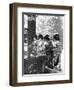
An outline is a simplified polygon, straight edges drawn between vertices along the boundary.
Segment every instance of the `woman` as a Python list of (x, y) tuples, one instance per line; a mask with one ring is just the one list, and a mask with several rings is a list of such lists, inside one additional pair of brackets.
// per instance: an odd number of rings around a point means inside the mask
[(28, 49), (31, 49), (30, 56), (32, 57), (36, 57), (37, 55), (37, 46), (38, 38), (36, 34), (33, 39), (33, 41), (31, 45), (29, 46), (30, 48)]
[(37, 61), (39, 69), (39, 73), (43, 73), (44, 71), (45, 65), (44, 67), (45, 64), (45, 60), (46, 62), (47, 58), (45, 51), (45, 47), (43, 37), (44, 36), (40, 34), (38, 39), (37, 46)]
[[(54, 56), (53, 61), (53, 66), (56, 67), (58, 67), (56, 66), (60, 65), (60, 56), (62, 49), (61, 43), (60, 42), (60, 38), (59, 34), (55, 34), (53, 37), (53, 43), (52, 41), (53, 47), (53, 53), (54, 51), (53, 58)], [(59, 70), (60, 70), (60, 66), (59, 66)]]
[(45, 47), (45, 51), (48, 59), (46, 63), (47, 66), (51, 68), (52, 68), (52, 64), (53, 54), (53, 49), (52, 51), (53, 48), (51, 40), (49, 39), (49, 35), (47, 35), (44, 37), (45, 43), (46, 41)]

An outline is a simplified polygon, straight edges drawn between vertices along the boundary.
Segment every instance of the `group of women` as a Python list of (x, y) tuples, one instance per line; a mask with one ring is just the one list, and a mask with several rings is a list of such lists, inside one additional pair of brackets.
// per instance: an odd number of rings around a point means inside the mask
[[(60, 62), (60, 55), (62, 50), (61, 41), (60, 43), (60, 38), (59, 34), (57, 34), (53, 35), (53, 36), (52, 40), (50, 37), (49, 39), (49, 35), (45, 35), (43, 38), (43, 35), (42, 36), (41, 34), (37, 36), (36, 34), (33, 39), (34, 39), (31, 45), (29, 45), (29, 49), (31, 49), (30, 52), (30, 58), (32, 58), (36, 59), (38, 66), (40, 70), (38, 70), (42, 73), (45, 72), (45, 66), (47, 66), (47, 67), (52, 69), (56, 67), (56, 66), (61, 64), (59, 64)], [(59, 69), (60, 71), (60, 66)]]

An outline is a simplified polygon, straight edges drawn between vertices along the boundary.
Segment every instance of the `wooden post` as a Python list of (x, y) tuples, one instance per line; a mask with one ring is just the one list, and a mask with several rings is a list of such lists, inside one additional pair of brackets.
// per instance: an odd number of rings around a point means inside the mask
[[(36, 34), (36, 15), (34, 14), (28, 14), (28, 46), (32, 44), (34, 35)], [(28, 59), (30, 59), (29, 56), (30, 58), (30, 54), (31, 52), (29, 48), (28, 47)]]

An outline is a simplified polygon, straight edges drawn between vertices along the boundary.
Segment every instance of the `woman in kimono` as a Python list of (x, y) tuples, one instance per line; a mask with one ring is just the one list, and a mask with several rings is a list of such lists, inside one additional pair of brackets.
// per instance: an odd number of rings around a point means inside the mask
[(44, 42), (43, 35), (40, 34), (38, 39), (37, 46), (37, 61), (39, 69), (39, 72), (42, 73), (44, 72), (44, 64), (47, 59), (47, 57), (45, 51), (45, 47)]
[(53, 49), (52, 51), (53, 48), (52, 43), (49, 37), (49, 35), (47, 35), (44, 37), (45, 43), (46, 41), (45, 47), (45, 51), (48, 59), (46, 63), (46, 65), (50, 68), (52, 68), (52, 64), (53, 54)]
[(59, 67), (57, 69), (61, 70), (60, 67), (60, 57), (62, 49), (62, 46), (60, 40), (59, 34), (55, 34), (53, 37), (53, 43), (52, 41), (53, 47), (53, 53), (54, 51), (53, 56), (53, 66), (55, 67)]

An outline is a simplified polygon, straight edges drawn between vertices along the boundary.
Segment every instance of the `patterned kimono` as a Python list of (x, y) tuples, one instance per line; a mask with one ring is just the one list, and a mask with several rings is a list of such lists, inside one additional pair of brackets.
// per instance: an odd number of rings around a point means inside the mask
[(53, 66), (57, 66), (60, 62), (60, 55), (62, 51), (61, 47), (62, 49), (61, 44), (59, 41), (54, 41), (53, 44)]
[(37, 45), (37, 56), (42, 56), (46, 55), (45, 52), (45, 48), (44, 41), (42, 40), (38, 40)]
[(34, 40), (31, 46), (31, 51), (30, 56), (32, 57), (36, 57), (37, 55), (37, 39), (35, 42)]

